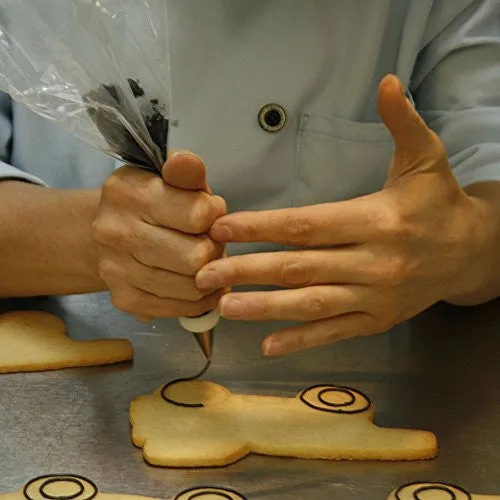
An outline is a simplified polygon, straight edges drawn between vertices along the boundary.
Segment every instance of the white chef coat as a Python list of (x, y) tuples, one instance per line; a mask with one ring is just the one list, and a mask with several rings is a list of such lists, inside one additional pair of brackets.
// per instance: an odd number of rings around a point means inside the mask
[[(169, 32), (172, 74), (172, 117), (177, 125), (170, 130), (170, 147), (190, 149), (205, 159), (212, 188), (226, 199), (231, 211), (281, 208), (348, 199), (379, 190), (383, 186), (393, 149), (392, 139), (376, 113), (377, 85), (386, 73), (396, 73), (411, 92), (421, 115), (444, 141), (456, 176), (462, 186), (481, 181), (500, 181), (500, 0), (169, 0)], [(118, 164), (4, 96), (0, 97), (0, 178), (25, 179), (61, 188), (79, 188), (99, 186)], [(271, 117), (278, 131), (270, 131), (265, 119), (258, 118), (270, 103), (281, 106)]]

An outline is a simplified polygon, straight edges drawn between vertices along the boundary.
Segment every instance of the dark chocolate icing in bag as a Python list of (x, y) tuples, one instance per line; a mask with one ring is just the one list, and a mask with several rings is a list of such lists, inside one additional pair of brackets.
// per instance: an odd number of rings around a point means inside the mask
[(125, 162), (160, 172), (167, 155), (167, 142), (170, 114), (170, 70), (168, 50), (168, 30), (167, 3), (163, 0), (102, 0), (95, 2), (79, 0), (2, 0), (0, 15), (0, 88), (41, 116), (49, 119), (97, 149)]
[(126, 162), (140, 167), (155, 170), (158, 160), (162, 164), (166, 161), (169, 120), (164, 110), (160, 109), (158, 98), (147, 99), (144, 91), (137, 80), (129, 78), (128, 81), (135, 98), (142, 101), (140, 107), (141, 115), (148, 131), (150, 138), (157, 147), (156, 155), (152, 158), (149, 150), (144, 147), (144, 142), (139, 139), (133, 130), (126, 127), (130, 120), (123, 121), (121, 117), (132, 114), (127, 109), (127, 102), (120, 88), (112, 84), (103, 84), (83, 97), (89, 105), (88, 110), (89, 114), (106, 141), (112, 151)]

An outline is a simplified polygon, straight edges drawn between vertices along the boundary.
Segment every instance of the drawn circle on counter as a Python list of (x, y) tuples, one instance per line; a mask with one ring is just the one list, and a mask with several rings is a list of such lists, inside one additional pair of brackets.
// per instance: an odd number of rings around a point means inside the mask
[(247, 498), (240, 493), (230, 488), (226, 488), (207, 486), (203, 486), (201, 487), (196, 487), (185, 490), (175, 497), (175, 500), (247, 500)]
[(371, 402), (369, 398), (361, 392), (345, 386), (323, 385), (315, 385), (303, 391), (299, 396), (301, 401), (311, 408), (322, 411), (341, 414), (352, 414), (361, 413), (370, 408)]
[(398, 488), (395, 492), (395, 500), (425, 500), (429, 497), (425, 494), (427, 493), (441, 494), (435, 499), (438, 500), (471, 500), (472, 496), (467, 491), (460, 487), (452, 484), (444, 483), (420, 482), (416, 483), (409, 483)]
[[(62, 475), (53, 474), (55, 475), (47, 475), (39, 476), (29, 481), (23, 488), (23, 494), (26, 500), (91, 500), (97, 495), (98, 491), (97, 486), (91, 481), (83, 476), (62, 474)], [(55, 484), (63, 488), (63, 493), (59, 494), (55, 494), (49, 491)]]

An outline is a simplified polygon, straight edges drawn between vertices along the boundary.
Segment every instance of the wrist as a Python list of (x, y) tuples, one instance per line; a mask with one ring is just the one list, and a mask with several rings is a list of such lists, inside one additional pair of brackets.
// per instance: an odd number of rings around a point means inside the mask
[(0, 184), (0, 205), (3, 215), (0, 221), (0, 231), (2, 242), (0, 255), (3, 264), (0, 270), (0, 296), (4, 297), (71, 294), (101, 291), (107, 289), (97, 275), (96, 248), (91, 236), (92, 223), (97, 209), (100, 194), (98, 190), (88, 190), (76, 191), (49, 189), (22, 182), (13, 181)]
[(500, 217), (497, 206), (487, 197), (467, 194), (467, 206), (464, 212), (464, 220), (467, 220), (466, 231), (461, 243), (466, 251), (462, 264), (458, 270), (453, 293), (446, 301), (453, 305), (464, 306), (474, 306), (496, 298), (500, 292), (500, 283), (498, 276), (496, 251), (498, 247), (498, 236), (500, 232)]

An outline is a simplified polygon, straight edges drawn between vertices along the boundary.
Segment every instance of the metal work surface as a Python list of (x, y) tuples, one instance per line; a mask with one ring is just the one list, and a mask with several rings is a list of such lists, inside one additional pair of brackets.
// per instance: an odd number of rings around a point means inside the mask
[(132, 340), (136, 353), (134, 362), (115, 366), (0, 376), (0, 492), (15, 491), (34, 476), (51, 473), (71, 473), (86, 476), (96, 482), (101, 492), (138, 494), (170, 500), (183, 488), (206, 484), (232, 487), (252, 498), (285, 499), (384, 500), (394, 487), (409, 481), (428, 480), (457, 483), (472, 492), (489, 494), (500, 493), (500, 301), (472, 309), (459, 309), (440, 305), (388, 334), (355, 340), (274, 360), (263, 359), (260, 354), (260, 341), (271, 325), (224, 322), (217, 331), (214, 362), (206, 377), (227, 386), (234, 392), (293, 396), (310, 385), (326, 382), (352, 386), (368, 394), (376, 405), (376, 422), (380, 425), (420, 428), (437, 433), (441, 449), (437, 460), (411, 463), (335, 462), (250, 456), (229, 467), (204, 470), (169, 470), (150, 467), (143, 461), (141, 452), (131, 444), (127, 409), (132, 398), (149, 393), (172, 378), (191, 375), (203, 365), (203, 358), (193, 338), (172, 321), (144, 325), (113, 309), (106, 294), (31, 301), (0, 302), (0, 311), (16, 309), (41, 309), (53, 312), (65, 320), (72, 338), (126, 337)]

